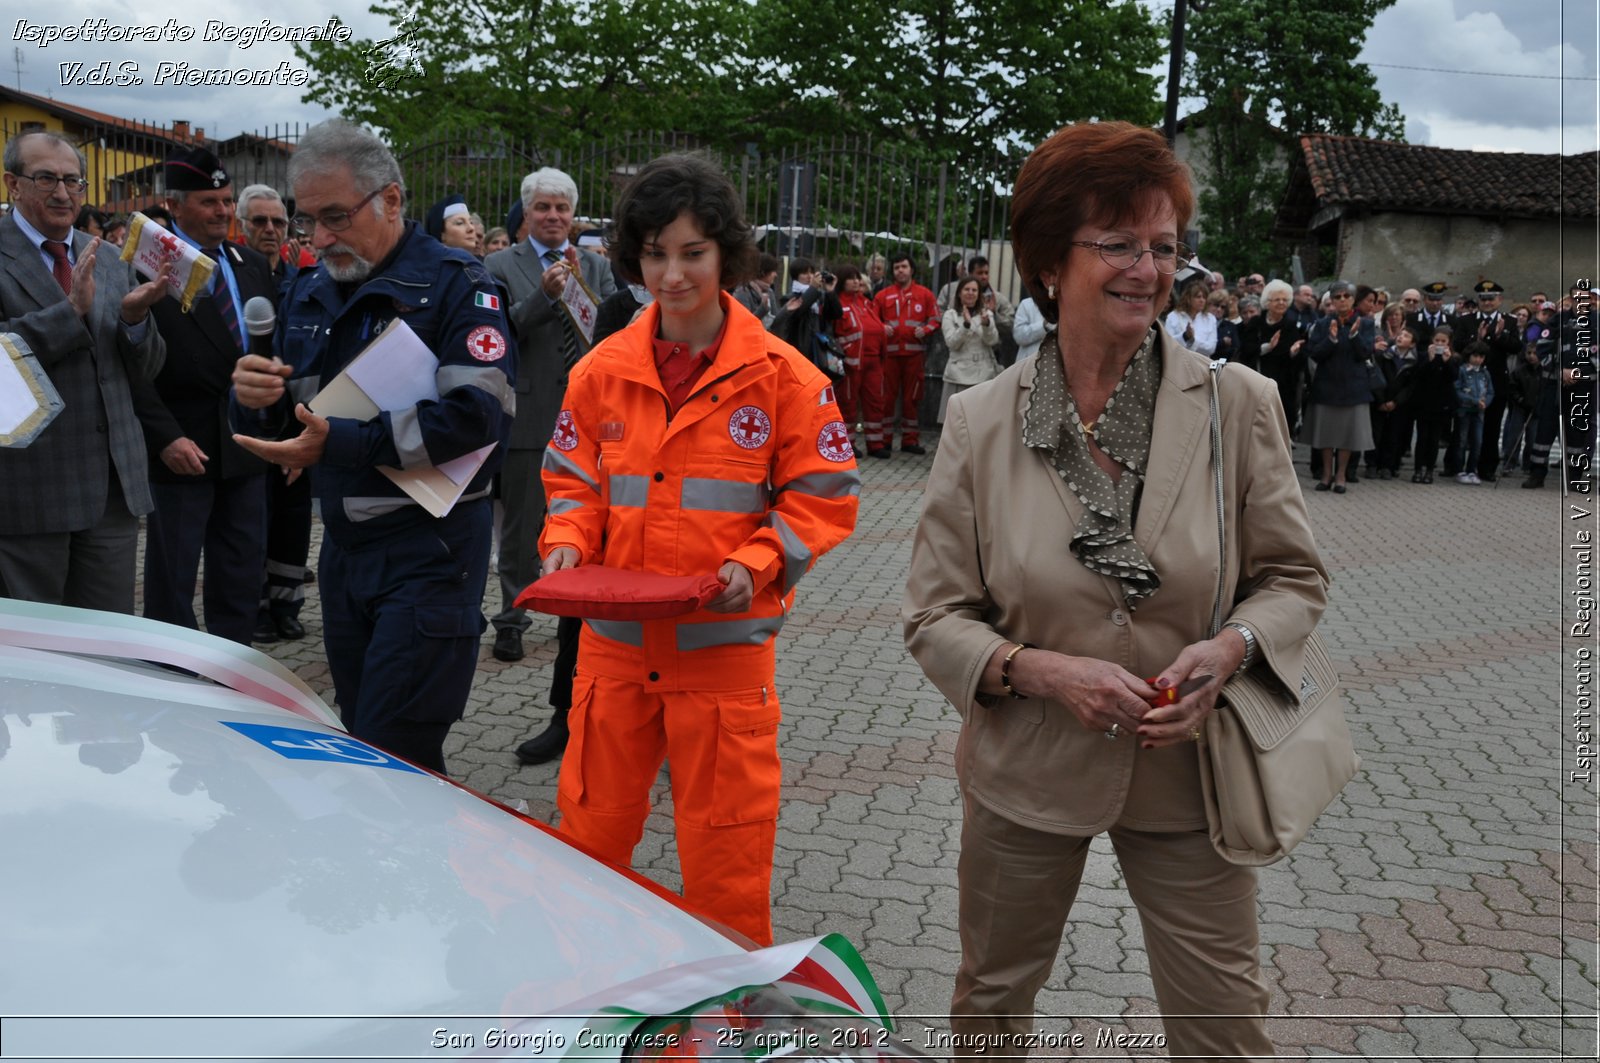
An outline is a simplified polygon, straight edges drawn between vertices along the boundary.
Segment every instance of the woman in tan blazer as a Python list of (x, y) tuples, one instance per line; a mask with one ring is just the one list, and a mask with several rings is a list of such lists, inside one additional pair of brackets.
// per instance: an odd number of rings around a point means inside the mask
[[(1170, 1053), (1224, 1058), (1273, 1054), (1263, 1021), (1268, 995), (1259, 970), (1254, 870), (1228, 865), (1210, 847), (1200, 792), (1196, 739), (1222, 685), (1237, 670), (1254, 666), (1298, 686), (1304, 644), (1325, 605), (1327, 577), (1312, 538), (1275, 384), (1250, 370), (1233, 366), (1221, 378), (1229, 562), (1222, 632), (1206, 638), (1217, 590), (1218, 531), (1209, 443), (1209, 371), (1206, 359), (1179, 346), (1154, 322), (1188, 253), (1178, 242), (1194, 205), (1186, 170), (1156, 133), (1121, 122), (1068, 126), (1034, 152), (1018, 177), (1013, 205), (1013, 247), (1030, 291), (1059, 329), (1034, 358), (952, 400), (917, 535), (904, 607), (907, 646), (932, 681), (963, 715), (956, 764), (965, 806), (959, 876), (962, 958), (951, 1011), (962, 1057), (1026, 1052), (1035, 995), (1050, 973), (1093, 835), (1108, 831), (1142, 923), (1158, 1000), (1166, 1020)], [(1157, 705), (1164, 691), (1188, 684), (1176, 703)]]

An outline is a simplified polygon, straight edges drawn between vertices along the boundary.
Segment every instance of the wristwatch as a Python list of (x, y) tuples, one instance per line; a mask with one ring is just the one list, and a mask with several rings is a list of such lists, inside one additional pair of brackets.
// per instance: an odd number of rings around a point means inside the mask
[(1236, 676), (1244, 673), (1254, 664), (1258, 651), (1258, 641), (1252, 630), (1242, 622), (1230, 621), (1224, 624), (1224, 628), (1230, 628), (1239, 633), (1245, 644), (1245, 654), (1234, 674)]

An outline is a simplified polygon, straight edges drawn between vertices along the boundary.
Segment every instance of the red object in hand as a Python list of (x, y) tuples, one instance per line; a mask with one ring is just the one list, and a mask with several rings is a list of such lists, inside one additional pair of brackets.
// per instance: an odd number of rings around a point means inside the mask
[(547, 574), (526, 587), (517, 597), (514, 605), (553, 615), (608, 620), (640, 620), (669, 618), (694, 612), (712, 601), (726, 586), (713, 574), (698, 576), (674, 576), (594, 565), (584, 565)]
[(1154, 705), (1167, 705), (1174, 704), (1182, 698), (1206, 685), (1214, 678), (1210, 675), (1192, 676), (1182, 684), (1171, 687), (1161, 688), (1157, 686), (1159, 677), (1153, 677), (1147, 680), (1147, 684), (1157, 688), (1157, 696), (1150, 701)]

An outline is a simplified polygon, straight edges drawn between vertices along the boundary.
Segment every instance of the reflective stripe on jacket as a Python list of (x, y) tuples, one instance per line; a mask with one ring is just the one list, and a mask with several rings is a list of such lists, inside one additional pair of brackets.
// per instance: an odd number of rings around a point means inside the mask
[(659, 328), (659, 306), (651, 305), (634, 323), (602, 344), (574, 369), (542, 470), (549, 510), (540, 541), (540, 557), (563, 545), (577, 549), (582, 563), (678, 575), (714, 574), (730, 559), (750, 570), (755, 590), (750, 610), (732, 615), (703, 610), (678, 618), (639, 622), (587, 621), (580, 650), (585, 669), (659, 689), (735, 689), (770, 683), (775, 665), (773, 638), (782, 625), (795, 586), (818, 557), (850, 535), (858, 512), (859, 482), (850, 441), (826, 377), (734, 300), (722, 299), (729, 319), (717, 356), (680, 409), (671, 415), (650, 345)]

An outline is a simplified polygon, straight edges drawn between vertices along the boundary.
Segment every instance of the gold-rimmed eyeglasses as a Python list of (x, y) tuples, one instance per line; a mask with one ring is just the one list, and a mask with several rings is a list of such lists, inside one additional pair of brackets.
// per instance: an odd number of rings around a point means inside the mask
[(1189, 263), (1193, 253), (1182, 243), (1158, 243), (1147, 248), (1134, 241), (1124, 240), (1106, 241), (1072, 241), (1071, 245), (1095, 250), (1106, 264), (1116, 269), (1123, 270), (1133, 268), (1144, 254), (1149, 253), (1157, 271), (1166, 275), (1174, 274)]

